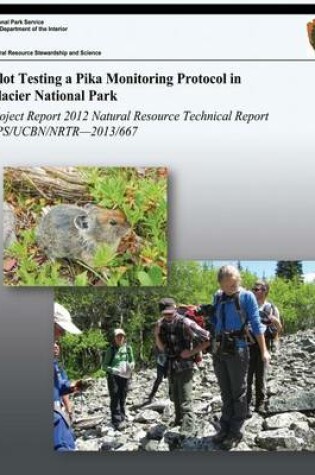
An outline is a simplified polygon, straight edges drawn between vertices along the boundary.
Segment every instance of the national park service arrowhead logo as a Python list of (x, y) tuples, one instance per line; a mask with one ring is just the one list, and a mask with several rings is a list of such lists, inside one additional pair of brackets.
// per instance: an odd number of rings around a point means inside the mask
[(310, 43), (314, 50), (315, 50), (315, 19), (312, 21), (307, 23), (307, 27), (308, 35)]

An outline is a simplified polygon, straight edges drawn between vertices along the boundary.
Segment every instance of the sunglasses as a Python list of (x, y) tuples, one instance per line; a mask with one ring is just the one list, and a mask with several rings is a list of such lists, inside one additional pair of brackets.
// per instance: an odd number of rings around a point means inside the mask
[(251, 291), (256, 292), (260, 291), (264, 291), (266, 290), (262, 287), (256, 287), (251, 289), (253, 290)]

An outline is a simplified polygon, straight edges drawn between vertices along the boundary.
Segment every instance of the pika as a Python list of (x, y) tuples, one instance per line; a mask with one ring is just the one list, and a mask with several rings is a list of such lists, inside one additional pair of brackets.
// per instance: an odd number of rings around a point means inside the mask
[(94, 205), (87, 205), (83, 208), (75, 205), (69, 205), (65, 204), (52, 207), (40, 222), (37, 231), (37, 241), (39, 245), (48, 257), (52, 259), (57, 258), (65, 258), (83, 261), (87, 263), (91, 262), (98, 246), (103, 244), (107, 244), (111, 246), (116, 250), (120, 242), (120, 239), (129, 232), (131, 228), (124, 215), (121, 211), (104, 209)]

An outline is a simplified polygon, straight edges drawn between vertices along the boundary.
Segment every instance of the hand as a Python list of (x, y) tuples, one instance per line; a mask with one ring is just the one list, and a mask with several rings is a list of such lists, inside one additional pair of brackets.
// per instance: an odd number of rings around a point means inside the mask
[(204, 342), (200, 345), (200, 350), (203, 351), (207, 349), (210, 345), (210, 339)]
[(270, 363), (271, 358), (270, 354), (268, 350), (265, 350), (263, 354), (262, 355), (262, 359), (264, 363), (268, 366)]
[(183, 350), (180, 355), (181, 358), (183, 359), (187, 359), (191, 357), (192, 355), (191, 356), (191, 351), (187, 349), (185, 350)]
[(90, 387), (92, 384), (91, 385), (91, 380), (81, 380), (83, 379), (76, 381), (74, 386), (76, 391), (83, 391)]

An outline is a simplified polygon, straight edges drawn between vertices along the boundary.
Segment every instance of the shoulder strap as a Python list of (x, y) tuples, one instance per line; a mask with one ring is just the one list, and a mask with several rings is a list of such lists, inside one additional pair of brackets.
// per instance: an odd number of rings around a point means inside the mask
[(131, 349), (130, 345), (126, 345), (126, 361), (128, 361), (128, 359), (131, 355)]
[(241, 321), (242, 327), (241, 326), (241, 331), (244, 330), (244, 329), (248, 322), (248, 317), (244, 309), (241, 304), (240, 295), (240, 291), (236, 293), (234, 297), (234, 304)]
[(269, 314), (273, 311), (274, 307), (274, 306), (271, 302), (268, 302), (264, 303), (264, 304), (262, 308), (263, 311), (268, 313)]
[(114, 346), (112, 344), (111, 346), (111, 356), (110, 360), (108, 364), (108, 366), (112, 366), (111, 365), (114, 359), (116, 352), (116, 350)]

